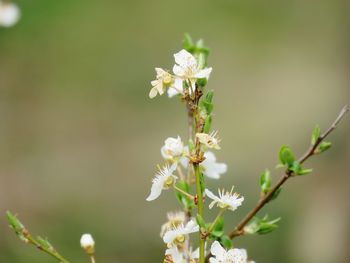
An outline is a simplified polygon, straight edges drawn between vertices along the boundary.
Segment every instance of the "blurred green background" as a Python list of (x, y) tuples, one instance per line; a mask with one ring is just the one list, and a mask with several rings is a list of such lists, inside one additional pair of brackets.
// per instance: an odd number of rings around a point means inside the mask
[[(215, 90), (215, 128), (220, 130), (222, 149), (217, 155), (220, 161), (228, 162), (229, 171), (220, 182), (208, 181), (209, 188), (236, 185), (236, 190), (246, 197), (245, 206), (227, 216), (227, 228), (232, 227), (258, 200), (258, 176), (266, 168), (274, 169), (281, 144), (290, 144), (298, 155), (306, 149), (313, 127), (317, 124), (326, 129), (344, 104), (350, 102), (349, 75), (349, 2), (344, 0), (286, 0), (136, 1), (77, 1), (17, 0), (24, 16), (14, 28), (0, 29), (0, 212), (0, 262), (56, 262), (20, 242), (8, 228), (3, 214), (8, 209), (18, 214), (32, 232), (48, 237), (71, 262), (89, 262), (79, 246), (80, 234), (91, 231), (97, 243), (97, 262), (162, 262), (164, 245), (159, 237), (159, 230), (167, 211), (179, 207), (170, 191), (153, 203), (146, 202), (156, 164), (161, 162), (160, 149), (166, 136), (186, 135), (185, 109), (176, 99), (169, 100), (164, 96), (151, 101), (148, 97), (150, 82), (155, 77), (154, 66), (172, 69), (174, 53), (180, 50), (183, 33), (188, 32), (195, 38), (203, 37), (212, 51), (208, 62), (214, 68), (208, 85)], [(290, 181), (278, 200), (262, 211), (273, 217), (282, 216), (279, 230), (267, 236), (254, 236), (237, 239), (235, 246), (247, 248), (251, 258), (258, 262), (347, 263), (350, 257), (350, 217), (349, 194), (350, 116), (331, 137), (335, 145), (329, 152), (310, 161), (307, 166), (315, 169), (312, 175)], [(274, 178), (278, 178), (280, 171), (274, 171)]]

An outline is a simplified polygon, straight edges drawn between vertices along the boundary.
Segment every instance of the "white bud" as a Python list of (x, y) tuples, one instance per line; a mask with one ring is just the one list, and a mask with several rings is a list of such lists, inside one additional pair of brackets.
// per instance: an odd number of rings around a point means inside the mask
[(93, 237), (92, 238), (91, 234), (83, 234), (80, 240), (81, 247), (85, 250), (87, 254), (94, 254), (95, 250), (95, 243)]
[(184, 148), (183, 142), (182, 141), (180, 137), (178, 136), (179, 137), (175, 138), (170, 137), (165, 140), (164, 145), (161, 149), (161, 153), (163, 157), (163, 158), (168, 159), (179, 157), (183, 154)]
[(20, 17), (20, 10), (17, 5), (16, 5), (12, 3), (4, 3), (0, 1), (0, 26), (9, 27), (10, 27), (16, 24), (18, 21)]

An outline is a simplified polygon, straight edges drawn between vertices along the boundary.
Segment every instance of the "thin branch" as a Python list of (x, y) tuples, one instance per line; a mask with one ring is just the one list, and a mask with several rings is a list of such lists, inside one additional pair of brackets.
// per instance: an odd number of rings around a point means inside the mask
[[(243, 229), (256, 214), (269, 202), (272, 196), (288, 179), (295, 174), (290, 170), (286, 170), (284, 175), (277, 183), (257, 204), (246, 216), (228, 236), (232, 239), (243, 234), (244, 233)], [(349, 110), (348, 106), (344, 106), (335, 120), (331, 125), (316, 141), (305, 153), (304, 155), (297, 160), (301, 164), (314, 155), (317, 148), (320, 144), (332, 131), (336, 129), (337, 126)]]
[[(268, 203), (273, 195), (288, 179), (295, 174), (290, 170), (286, 170), (284, 175), (270, 191), (261, 198), (257, 204), (241, 221), (231, 233), (229, 233), (229, 237), (232, 239), (236, 237), (244, 234), (244, 228), (257, 213)], [(345, 115), (349, 111), (349, 107), (346, 104), (342, 109), (335, 120), (331, 125), (316, 141), (297, 161), (301, 164), (303, 163), (316, 153), (317, 148), (324, 139), (333, 131), (334, 131)], [(209, 262), (209, 258), (212, 256), (210, 252), (206, 257), (205, 262)]]

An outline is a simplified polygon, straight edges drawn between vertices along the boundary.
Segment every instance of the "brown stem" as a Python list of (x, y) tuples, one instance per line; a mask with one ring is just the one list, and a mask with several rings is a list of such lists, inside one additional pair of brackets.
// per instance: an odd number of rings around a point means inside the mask
[[(242, 230), (246, 225), (261, 209), (263, 207), (267, 204), (272, 196), (288, 179), (295, 174), (290, 170), (286, 170), (284, 175), (277, 183), (257, 204), (246, 216), (229, 235), (231, 239), (235, 237), (243, 234)], [(331, 125), (316, 141), (297, 161), (301, 164), (305, 162), (305, 161), (315, 154), (315, 151), (321, 142), (334, 130), (345, 115), (349, 109), (346, 105), (340, 112), (335, 121)]]
[[(273, 188), (259, 200), (255, 207), (243, 218), (233, 231), (229, 233), (229, 237), (232, 239), (238, 236), (244, 235), (244, 228), (257, 213), (269, 202), (272, 196), (288, 179), (295, 174), (290, 170), (286, 170), (284, 174)], [(314, 144), (309, 147), (309, 148), (298, 160), (299, 163), (302, 164), (312, 156), (314, 155), (317, 148), (320, 144), (332, 131), (336, 129), (337, 126), (349, 110), (348, 106), (344, 106), (335, 120), (327, 130), (318, 138)], [(208, 262), (211, 255), (210, 252), (206, 258), (206, 262)]]

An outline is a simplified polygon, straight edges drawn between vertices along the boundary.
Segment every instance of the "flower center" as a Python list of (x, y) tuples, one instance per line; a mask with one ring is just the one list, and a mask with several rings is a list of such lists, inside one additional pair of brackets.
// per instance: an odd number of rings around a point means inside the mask
[(184, 243), (185, 241), (185, 236), (184, 235), (180, 235), (178, 236), (177, 236), (174, 242), (178, 245), (180, 245)]
[(174, 178), (171, 176), (170, 175), (164, 183), (164, 187), (167, 188), (171, 187), (172, 186), (174, 182)]
[(168, 75), (164, 76), (163, 81), (163, 83), (165, 86), (169, 86), (172, 82), (172, 76), (170, 74), (166, 74)]

